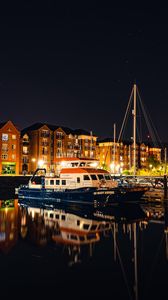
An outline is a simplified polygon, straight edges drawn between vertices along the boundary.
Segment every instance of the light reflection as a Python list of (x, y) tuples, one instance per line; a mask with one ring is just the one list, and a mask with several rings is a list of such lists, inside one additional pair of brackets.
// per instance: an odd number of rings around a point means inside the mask
[(137, 259), (138, 255), (139, 240), (137, 238), (142, 232), (147, 230), (150, 224), (163, 224), (163, 232), (165, 236), (165, 256), (168, 260), (168, 205), (136, 204), (116, 205), (108, 207), (100, 208), (68, 207), (61, 207), (58, 205), (51, 205), (43, 203), (41, 206), (38, 202), (30, 203), (23, 202), (18, 204), (18, 200), (0, 200), (0, 250), (7, 254), (17, 243), (19, 239), (26, 243), (30, 243), (40, 247), (46, 247), (52, 244), (53, 249), (62, 249), (62, 255), (67, 258), (67, 264), (69, 267), (86, 262), (86, 260), (94, 258), (98, 243), (103, 243), (108, 239), (112, 238), (113, 245), (111, 255), (116, 263), (120, 262), (122, 273), (124, 268), (124, 260), (121, 254), (120, 243), (130, 243), (130, 250), (131, 264), (130, 269), (132, 269), (134, 280), (131, 282), (132, 290), (129, 294), (134, 294), (134, 299), (138, 300), (138, 293), (140, 266)]

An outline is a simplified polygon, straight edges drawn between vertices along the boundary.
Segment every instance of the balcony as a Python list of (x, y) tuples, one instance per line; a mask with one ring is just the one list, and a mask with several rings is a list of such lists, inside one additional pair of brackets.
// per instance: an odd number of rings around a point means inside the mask
[(23, 156), (24, 155), (28, 155), (29, 153), (29, 151), (22, 151)]
[(29, 163), (29, 159), (25, 157), (22, 159), (23, 164), (24, 163)]
[(22, 146), (26, 146), (29, 145), (29, 140), (23, 140), (22, 144), (24, 145)]
[(6, 152), (4, 153), (8, 152), (8, 149), (7, 148), (2, 148), (2, 152)]
[(48, 155), (48, 151), (44, 150), (43, 152), (42, 150), (42, 155)]
[(50, 137), (50, 133), (48, 132), (41, 132), (40, 136), (44, 138)]

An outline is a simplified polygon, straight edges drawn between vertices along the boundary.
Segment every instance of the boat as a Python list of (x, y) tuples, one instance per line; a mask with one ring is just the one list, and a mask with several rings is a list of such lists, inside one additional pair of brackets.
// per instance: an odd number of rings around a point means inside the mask
[(136, 201), (140, 200), (145, 191), (145, 188), (138, 189), (119, 186), (116, 180), (113, 179), (108, 171), (96, 167), (95, 161), (86, 159), (67, 159), (60, 170), (59, 175), (51, 176), (46, 174), (46, 169), (42, 168), (38, 168), (31, 177), (27, 185), (21, 185), (17, 190), (19, 200), (20, 199), (25, 199), (29, 200), (34, 199), (41, 201), (55, 202), (60, 203), (70, 203), (102, 205), (106, 205), (116, 201)]

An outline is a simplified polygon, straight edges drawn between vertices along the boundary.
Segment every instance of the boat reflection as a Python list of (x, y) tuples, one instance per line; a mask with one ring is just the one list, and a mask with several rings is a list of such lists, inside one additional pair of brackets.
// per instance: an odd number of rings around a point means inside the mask
[[(116, 265), (119, 264), (128, 292), (130, 298), (135, 299), (140, 299), (139, 294), (139, 281), (143, 281), (140, 269), (143, 267), (139, 263), (141, 241), (138, 237), (152, 224), (163, 225), (163, 233), (165, 237), (165, 256), (168, 260), (168, 207), (167, 203), (158, 205), (144, 204), (115, 204), (108, 207), (95, 208), (91, 207), (74, 205), (64, 207), (54, 203), (49, 205), (45, 203), (39, 204), (38, 200), (29, 202), (23, 201), (18, 203), (18, 200), (0, 200), (0, 250), (7, 255), (19, 240), (26, 245), (35, 245), (39, 247), (48, 247), (63, 256), (67, 266), (74, 267), (93, 259), (98, 246), (105, 244), (108, 240), (113, 243), (113, 260)], [(129, 264), (129, 275), (127, 274), (125, 266)], [(126, 254), (127, 247), (129, 249)]]

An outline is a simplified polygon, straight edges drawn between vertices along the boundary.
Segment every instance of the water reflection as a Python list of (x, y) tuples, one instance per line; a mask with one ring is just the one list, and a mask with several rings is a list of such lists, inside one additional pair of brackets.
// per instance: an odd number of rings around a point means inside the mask
[(0, 250), (4, 253), (8, 253), (11, 249), (16, 243), (18, 239), (18, 204), (17, 200), (0, 200)]
[[(42, 249), (48, 248), (53, 251), (57, 250), (61, 258), (61, 255), (68, 268), (84, 265), (86, 269), (89, 262), (99, 265), (101, 261), (104, 264), (109, 264), (111, 272), (117, 266), (117, 272), (121, 272), (125, 287), (124, 299), (146, 299), (150, 289), (145, 287), (147, 280), (152, 277), (147, 275), (146, 268), (143, 264), (143, 260), (149, 265), (146, 261), (145, 253), (150, 249), (150, 257), (155, 249), (148, 245), (156, 240), (158, 233), (155, 227), (155, 231), (151, 231), (151, 226), (158, 226), (161, 233), (159, 237), (164, 245), (164, 256), (168, 260), (168, 204), (163, 204), (153, 205), (144, 203), (142, 204), (115, 204), (109, 207), (100, 208), (95, 209), (90, 207), (74, 206), (65, 207), (52, 204), (49, 205), (44, 203), (40, 206), (38, 202), (27, 202), (18, 203), (18, 200), (0, 200), (0, 249), (4, 254), (8, 255), (20, 240), (27, 248), (29, 244)], [(110, 248), (112, 259), (113, 257), (113, 263), (107, 254)], [(155, 244), (156, 250), (161, 246)], [(154, 266), (152, 261), (152, 267)]]

